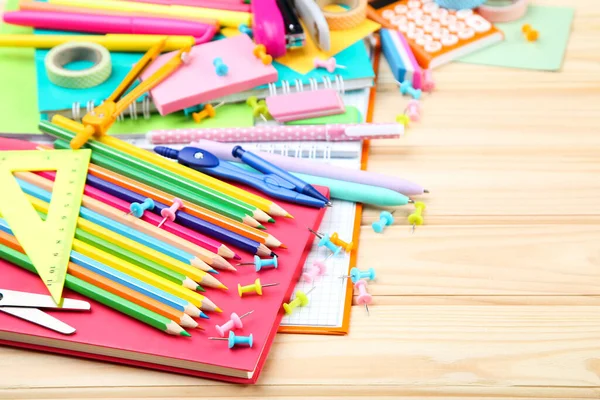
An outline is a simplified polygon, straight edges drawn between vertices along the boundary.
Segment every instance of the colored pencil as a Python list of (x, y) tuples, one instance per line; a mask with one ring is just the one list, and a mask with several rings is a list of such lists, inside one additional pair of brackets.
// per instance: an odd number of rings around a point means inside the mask
[[(160, 229), (149, 223), (132, 215), (128, 214), (129, 208), (128, 206), (122, 211), (93, 198), (85, 194), (82, 199), (82, 205), (88, 209), (138, 231), (146, 234), (154, 238), (195, 256), (214, 268), (226, 269), (235, 271), (234, 267), (222, 257), (184, 239), (170, 232)], [(15, 176), (48, 192), (52, 192), (53, 181), (37, 174), (26, 172), (16, 172)], [(100, 197), (102, 193), (91, 187), (85, 191), (91, 190)]]
[[(85, 146), (93, 150), (91, 161), (104, 167), (126, 175), (131, 170), (135, 170), (161, 178), (161, 184), (158, 188), (165, 189), (177, 187), (192, 191), (202, 201), (198, 203), (217, 212), (222, 212), (228, 208), (240, 210), (260, 221), (272, 219), (267, 214), (255, 206), (251, 205), (211, 188), (188, 179), (158, 166), (132, 156), (99, 142), (94, 139), (90, 139)], [(61, 140), (54, 144), (55, 148), (71, 148), (67, 142), (74, 138), (75, 133), (46, 121), (41, 120), (38, 127), (44, 132)], [(126, 164), (126, 168), (116, 168), (110, 165), (102, 165), (95, 156), (102, 155), (113, 161)]]
[[(194, 231), (203, 232), (220, 240), (224, 241), (245, 251), (262, 256), (270, 256), (272, 252), (269, 248), (256, 241), (249, 239), (234, 232), (232, 232), (191, 215), (178, 211), (176, 221), (180, 224)], [(86, 188), (85, 194), (121, 210), (127, 212), (129, 208), (129, 204), (135, 202), (142, 203), (145, 199), (145, 197), (114, 184), (92, 176), (88, 176), (88, 186), (94, 186), (93, 190)], [(168, 208), (165, 204), (155, 202), (155, 206), (153, 210), (149, 210), (143, 215), (142, 219), (154, 225), (158, 226), (163, 219), (157, 215), (153, 214), (161, 211), (160, 210)], [(168, 225), (166, 222), (163, 226)]]
[(205, 174), (180, 164), (173, 162), (154, 153), (140, 148), (114, 137), (104, 135), (97, 138), (99, 142), (118, 150), (129, 155), (165, 169), (199, 184), (209, 187), (254, 206), (269, 214), (279, 216), (291, 216), (289, 213), (272, 201), (264, 198)]
[[(71, 261), (83, 267), (150, 297), (172, 307), (177, 308), (193, 316), (203, 316), (198, 307), (209, 311), (214, 311), (211, 306), (215, 304), (204, 296), (171, 282), (151, 273), (92, 247), (76, 239), (73, 243), (73, 249), (70, 254)], [(4, 219), (0, 219), (0, 230), (10, 235), (14, 235)], [(188, 307), (190, 303), (195, 307)]]
[[(178, 215), (182, 213), (191, 215), (229, 230), (237, 233), (248, 238), (265, 244), (267, 247), (274, 248), (281, 246), (281, 242), (268, 233), (258, 229), (247, 221), (239, 222), (227, 217), (225, 217), (196, 205), (187, 201), (183, 200), (183, 207), (178, 211)], [(157, 202), (161, 202), (165, 204), (171, 204), (174, 197), (172, 195), (147, 185), (93, 164), (89, 164), (89, 175), (91, 175), (145, 197), (151, 198)]]
[[(168, 255), (181, 261), (186, 262), (204, 271), (214, 271), (203, 261), (189, 253), (181, 250), (143, 233), (137, 231), (101, 215), (84, 207), (80, 207), (80, 217), (94, 223), (102, 226), (116, 233), (120, 234)], [(22, 180), (17, 179), (22, 189), (28, 194), (31, 201), (35, 198), (44, 202), (49, 202), (51, 197), (50, 193)]]
[[(173, 321), (156, 313), (88, 283), (68, 273), (65, 280), (65, 287), (73, 291), (98, 302), (160, 330), (172, 335), (191, 336), (179, 325)], [(0, 244), (0, 257), (32, 273), (37, 274), (34, 266), (26, 255), (8, 247)]]
[[(179, 324), (185, 328), (196, 328), (199, 324), (192, 318), (183, 312), (168, 306), (158, 301), (126, 287), (91, 271), (87, 270), (81, 266), (69, 261), (67, 272), (72, 275), (86, 282), (138, 305), (172, 320)], [(15, 237), (8, 234), (0, 230), (0, 243), (21, 253), (25, 253)]]

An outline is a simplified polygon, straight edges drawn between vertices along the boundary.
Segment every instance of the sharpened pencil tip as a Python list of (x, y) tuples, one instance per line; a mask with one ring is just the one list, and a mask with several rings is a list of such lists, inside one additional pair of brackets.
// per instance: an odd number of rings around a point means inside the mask
[(217, 306), (215, 308), (215, 312), (223, 313), (221, 312), (223, 312), (221, 308)]
[(409, 198), (408, 203), (413, 204), (414, 202), (414, 200), (410, 199)]
[(261, 224), (260, 224), (256, 227), (257, 229), (266, 230), (266, 227)]
[(206, 319), (210, 319), (209, 316), (202, 311), (200, 311), (200, 318)]
[(220, 284), (218, 287), (218, 288), (226, 290), (228, 290), (228, 287), (221, 283)]
[(285, 244), (281, 243), (279, 247), (283, 249), (287, 249), (288, 248)]
[(196, 289), (196, 291), (205, 292), (206, 290), (200, 285), (198, 285)]
[(180, 334), (182, 336), (187, 337), (191, 337), (191, 333), (190, 335), (189, 333), (185, 331), (181, 331)]
[(284, 216), (287, 218), (295, 219), (294, 218), (294, 216), (288, 213)]
[(271, 252), (270, 256), (273, 257), (278, 257), (278, 256), (275, 252)]
[(271, 218), (269, 218), (268, 221), (270, 223), (275, 223), (275, 219)]
[(215, 274), (218, 274), (216, 275), (220, 274), (217, 270), (213, 269), (209, 270), (208, 272)]
[(233, 259), (238, 260), (242, 259), (241, 258), (239, 255), (235, 254), (233, 258)]
[(194, 329), (196, 329), (201, 331), (205, 331), (205, 328), (204, 328), (199, 325)]

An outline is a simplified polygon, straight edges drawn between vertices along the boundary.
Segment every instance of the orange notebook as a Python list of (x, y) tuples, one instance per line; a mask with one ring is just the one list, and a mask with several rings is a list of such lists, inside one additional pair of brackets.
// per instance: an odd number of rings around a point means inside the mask
[(503, 33), (480, 15), (471, 10), (449, 10), (439, 7), (434, 1), (406, 0), (391, 2), (384, 0), (370, 2), (370, 15), (376, 14), (378, 21), (383, 20), (387, 28), (400, 30), (406, 38), (420, 66), (425, 69), (432, 69), (448, 63), (452, 61), (503, 40)]
[[(84, 313), (47, 311), (78, 330), (73, 336), (65, 336), (6, 314), (0, 314), (0, 344), (94, 359), (240, 383), (256, 383), (269, 352), (283, 314), (282, 303), (289, 300), (300, 274), (313, 239), (307, 228), (318, 229), (325, 211), (277, 201), (293, 215), (295, 219), (279, 218), (275, 224), (269, 224), (269, 232), (288, 245), (289, 249), (278, 249), (279, 267), (258, 272), (251, 266), (239, 266), (237, 272), (221, 272), (218, 278), (229, 287), (228, 291), (207, 288), (206, 295), (223, 309), (224, 313), (209, 313), (210, 320), (200, 320), (200, 325), (207, 331), (193, 330), (191, 338), (173, 337), (93, 301), (90, 313)], [(45, 287), (39, 277), (0, 259), (0, 286), (5, 289), (47, 294)], [(227, 321), (232, 311), (240, 315), (252, 310), (253, 314), (244, 319), (244, 327), (234, 332), (239, 335), (254, 335), (254, 347), (229, 349), (226, 341), (211, 341), (206, 338), (218, 335), (214, 324), (221, 325)], [(241, 299), (237, 292), (237, 284), (251, 284), (259, 277), (262, 283), (279, 283), (278, 286), (264, 288), (263, 295), (245, 296)], [(0, 150), (35, 149), (35, 143), (19, 140), (0, 138)], [(65, 289), (64, 297), (82, 299), (84, 298)], [(253, 255), (240, 252), (243, 262), (252, 261)], [(328, 195), (328, 188), (319, 188), (324, 194)]]

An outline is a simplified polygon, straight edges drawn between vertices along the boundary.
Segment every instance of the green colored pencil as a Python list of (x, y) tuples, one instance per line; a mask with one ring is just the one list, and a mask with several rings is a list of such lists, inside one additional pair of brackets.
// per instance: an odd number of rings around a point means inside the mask
[[(110, 166), (103, 166), (106, 168), (121, 173), (133, 169), (160, 178), (161, 182), (157, 188), (164, 190), (173, 190), (175, 185), (178, 189), (185, 189), (193, 191), (197, 196), (203, 200), (200, 204), (217, 212), (225, 205), (244, 211), (250, 216), (260, 221), (268, 220), (270, 217), (261, 210), (254, 206), (216, 190), (183, 177), (177, 175), (172, 172), (143, 160), (137, 158), (94, 140), (89, 140), (84, 147), (92, 149), (92, 162), (99, 164), (94, 159), (94, 155), (101, 155), (106, 157), (113, 161), (119, 162), (128, 165), (125, 169), (120, 169), (117, 171)], [(39, 127), (42, 131), (63, 141), (70, 141), (75, 135), (75, 133), (46, 121), (40, 121)]]
[[(88, 283), (67, 273), (65, 283), (65, 287), (115, 310), (127, 315), (160, 330), (172, 335), (177, 335), (190, 337), (191, 335), (175, 322), (156, 313)], [(0, 243), (0, 258), (1, 258), (33, 273), (37, 274), (36, 269), (26, 255)]]

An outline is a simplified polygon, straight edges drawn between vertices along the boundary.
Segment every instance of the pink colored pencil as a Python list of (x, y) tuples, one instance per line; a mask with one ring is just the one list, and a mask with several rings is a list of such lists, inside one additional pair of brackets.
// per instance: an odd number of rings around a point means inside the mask
[(251, 12), (251, 8), (249, 4), (245, 4), (238, 0), (231, 1), (229, 0), (222, 1), (224, 0), (130, 0), (130, 1), (164, 5), (175, 5), (207, 8), (227, 10), (232, 11)]
[[(242, 259), (230, 249), (221, 243), (200, 233), (180, 225), (174, 222), (168, 220), (163, 223), (161, 228), (176, 235), (181, 238), (204, 248), (214, 253), (226, 258)], [(130, 206), (127, 202), (91, 186), (86, 184), (84, 190), (84, 194), (94, 199), (126, 213), (130, 212)], [(150, 212), (145, 212), (141, 219), (157, 227), (163, 218)], [(43, 171), (37, 173), (43, 177), (53, 181), (56, 173)]]

